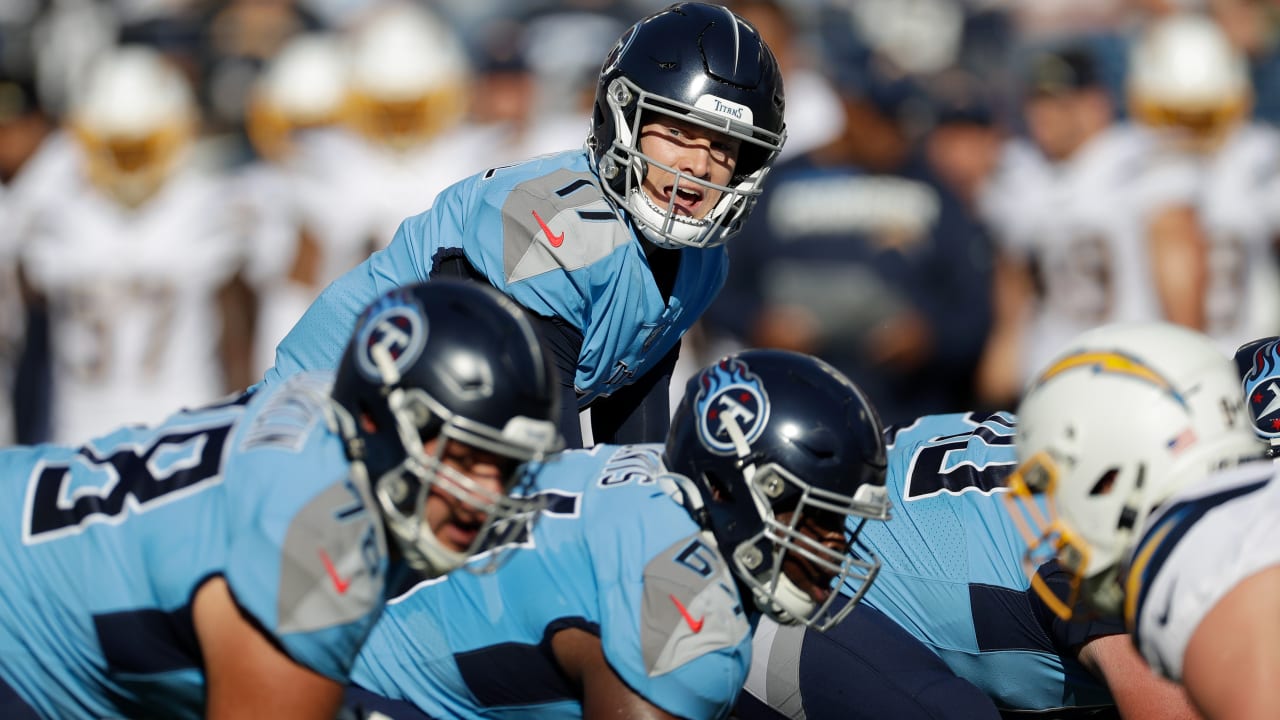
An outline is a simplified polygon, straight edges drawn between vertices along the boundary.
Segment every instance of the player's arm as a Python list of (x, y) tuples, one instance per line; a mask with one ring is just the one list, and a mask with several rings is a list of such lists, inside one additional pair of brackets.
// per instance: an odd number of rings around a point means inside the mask
[(1095, 637), (1082, 645), (1077, 657), (1084, 666), (1105, 682), (1115, 701), (1117, 709), (1125, 720), (1190, 720), (1200, 717), (1182, 687), (1155, 674), (1142, 658), (1127, 634), (1120, 633)]
[(605, 659), (601, 642), (597, 636), (579, 628), (568, 628), (558, 632), (552, 638), (551, 647), (557, 662), (571, 683), (580, 689), (584, 720), (595, 720), (605, 718), (628, 720), (663, 720), (677, 718), (648, 701), (626, 685)]
[(231, 392), (245, 389), (255, 382), (253, 363), (254, 353), (253, 340), (256, 336), (257, 310), (259, 302), (256, 290), (250, 285), (242, 271), (235, 273), (217, 292), (217, 302), (222, 320), (222, 330), (219, 342), (219, 351), (224, 372), (224, 391)]
[(1150, 223), (1147, 243), (1151, 260), (1152, 276), (1165, 318), (1171, 322), (1200, 330), (1205, 328), (1205, 298), (1207, 282), (1207, 240), (1194, 209), (1187, 205), (1177, 205), (1161, 209), (1155, 213)]
[(1183, 681), (1188, 691), (1208, 717), (1241, 719), (1274, 718), (1280, 705), (1280, 685), (1275, 681), (1280, 675), (1280, 622), (1276, 598), (1280, 597), (1280, 567), (1273, 567), (1245, 579), (1218, 601), (1193, 632), (1183, 656)]
[(218, 577), (204, 584), (197, 593), (193, 605), (194, 624), (204, 661), (207, 686), (206, 718), (213, 720), (255, 718), (333, 718), (339, 709), (344, 688), (337, 682), (297, 664), (275, 645), (242, 613), (232, 597), (226, 581)]
[(984, 407), (1003, 408), (1014, 408), (1022, 391), (1023, 376), (1021, 360), (1024, 355), (1025, 328), (1035, 301), (1035, 287), (1029, 261), (1006, 252), (997, 254), (994, 261), (992, 284), (992, 324), (976, 370), (975, 380), (979, 403)]
[[(1199, 717), (1184, 692), (1179, 686), (1160, 677), (1148, 666), (1125, 631), (1122, 618), (1095, 615), (1089, 607), (1084, 593), (1076, 594), (1071, 620), (1062, 620), (1053, 613), (1035, 591), (1029, 591), (1028, 597), (1044, 629), (1064, 657), (1074, 656), (1091, 674), (1106, 685), (1121, 716), (1127, 720), (1188, 720)], [(1060, 598), (1070, 597), (1070, 576), (1056, 560), (1050, 560), (1036, 569), (1040, 579)]]
[(430, 230), (423, 227), (429, 221), (415, 215), (403, 222), (389, 245), (334, 281), (320, 294), (277, 347), (274, 366), (265, 373), (262, 384), (273, 385), (303, 369), (336, 369), (357, 317), (371, 302), (394, 287), (428, 280), (430, 270), (424, 233)]

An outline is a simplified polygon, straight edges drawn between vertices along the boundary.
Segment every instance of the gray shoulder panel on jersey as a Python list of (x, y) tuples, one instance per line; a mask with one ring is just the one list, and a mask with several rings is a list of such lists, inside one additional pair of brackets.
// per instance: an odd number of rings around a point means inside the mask
[(700, 534), (694, 534), (678, 541), (648, 562), (644, 571), (641, 619), (641, 642), (646, 670), (651, 678), (672, 671), (702, 655), (738, 645), (750, 630), (727, 563), (713, 545)]
[(806, 720), (801, 694), (799, 672), (801, 651), (806, 630), (803, 625), (782, 625), (767, 617), (761, 617), (753, 637), (752, 661), (744, 690), (791, 720)]
[(503, 255), (505, 281), (512, 284), (557, 269), (571, 271), (586, 267), (611, 253), (617, 248), (631, 241), (633, 237), (626, 224), (619, 221), (611, 205), (607, 202), (590, 174), (560, 169), (549, 174), (528, 180), (515, 187), (504, 202), (502, 216), (504, 242)]
[(301, 451), (309, 439), (316, 424), (324, 421), (327, 404), (331, 403), (330, 392), (333, 381), (333, 371), (305, 371), (289, 377), (279, 388), (261, 390), (267, 396), (260, 410), (253, 415), (248, 427), (242, 434), (238, 451), (244, 452), (263, 447), (282, 449), (296, 453)]
[(381, 605), (384, 595), (386, 545), (379, 517), (370, 494), (355, 481), (334, 482), (309, 502), (292, 518), (281, 549), (279, 590), (277, 600), (278, 633), (308, 632), (357, 621)]

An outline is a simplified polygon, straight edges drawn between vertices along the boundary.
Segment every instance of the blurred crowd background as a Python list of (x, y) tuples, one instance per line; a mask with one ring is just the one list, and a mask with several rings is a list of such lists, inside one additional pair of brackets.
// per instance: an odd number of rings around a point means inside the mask
[[(1280, 4), (1266, 0), (735, 0), (725, 3), (760, 28), (784, 68), (789, 140), (744, 233), (730, 241), (732, 272), (722, 297), (683, 346), (684, 370), (741, 345), (783, 347), (820, 354), (864, 386), (889, 423), (950, 410), (1012, 408), (1032, 368), (1077, 330), (1111, 320), (1167, 318), (1209, 331), (1227, 351), (1249, 338), (1280, 332), (1280, 298), (1275, 239), (1279, 228)], [(272, 362), (275, 345), (326, 283), (389, 241), (401, 219), (428, 209), (439, 189), (481, 169), (583, 144), (601, 60), (627, 25), (668, 2), (569, 0), (2, 0), (0, 9), (0, 442), (81, 441), (124, 423), (146, 422), (254, 383)]]

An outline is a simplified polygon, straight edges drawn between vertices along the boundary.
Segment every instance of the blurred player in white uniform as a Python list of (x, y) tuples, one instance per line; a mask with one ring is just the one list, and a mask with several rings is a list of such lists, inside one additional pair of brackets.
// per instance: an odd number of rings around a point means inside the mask
[(1280, 132), (1270, 125), (1248, 121), (1253, 95), (1246, 58), (1230, 41), (1217, 22), (1207, 16), (1187, 13), (1166, 16), (1149, 25), (1131, 54), (1128, 86), (1130, 110), (1137, 121), (1160, 130), (1165, 146), (1185, 155), (1199, 165), (1198, 215), (1208, 240), (1204, 330), (1229, 354), (1247, 340), (1280, 332), (1280, 282), (1274, 245), (1280, 226), (1280, 215), (1267, 209), (1276, 204), (1275, 186), (1280, 162)]
[(52, 129), (52, 122), (42, 107), (31, 72), (24, 68), (7, 66), (0, 61), (0, 448), (21, 440), (32, 442), (40, 440), (37, 418), (26, 417), (20, 426), (15, 414), (23, 403), (40, 404), (39, 385), (24, 377), (28, 385), (21, 390), (27, 394), (20, 401), (17, 374), (28, 336), (32, 329), (27, 327), (27, 311), (20, 289), (17, 260), (16, 231), (22, 224), (19, 208), (40, 163), (29, 162)]
[(1003, 254), (998, 283), (1021, 290), (997, 312), (998, 332), (1010, 336), (1002, 362), (1007, 363), (1005, 394), (1015, 397), (1034, 369), (1043, 365), (1052, 352), (1081, 331), (1109, 322), (1167, 320), (1197, 328), (1203, 326), (1204, 242), (1193, 208), (1197, 183), (1194, 165), (1160, 150), (1156, 135), (1144, 127), (1114, 121), (1114, 107), (1087, 52), (1078, 48), (1041, 52), (1032, 63), (1025, 109), (1030, 138), (1010, 140), (994, 179), (983, 199), (983, 213), (992, 225)]
[[(67, 153), (51, 149), (72, 141), (54, 132), (56, 123), (33, 82), (19, 81), (19, 92), (32, 105), (8, 121), (0, 121), (0, 155), (4, 155), (5, 179), (0, 194), (0, 312), (0, 376), (13, 393), (0, 399), (4, 414), (13, 412), (8, 441), (32, 444), (46, 441), (49, 431), (48, 367), (41, 364), (47, 354), (47, 313), (34, 303), (23, 283), (20, 270), (20, 243), (30, 228), (33, 210), (44, 202), (57, 200), (73, 165)], [(7, 419), (0, 419), (0, 427), (5, 425)]]
[[(1122, 616), (1139, 650), (1155, 673), (1182, 683), (1192, 701), (1207, 718), (1274, 718), (1279, 707), (1280, 617), (1275, 604), (1280, 588), (1280, 482), (1250, 419), (1269, 434), (1278, 360), (1275, 336), (1241, 348), (1236, 365), (1246, 369), (1243, 387), (1251, 413), (1245, 413), (1240, 375), (1209, 337), (1167, 324), (1121, 324), (1088, 332), (1069, 345), (1028, 391), (1020, 408), (1016, 443), (1020, 467), (1009, 481), (1012, 496), (1028, 499), (1027, 492), (1048, 494), (1049, 518), (1024, 503), (1012, 510), (1030, 523), (1041, 544), (1074, 577), (1066, 585), (1071, 596), (1080, 595), (1102, 616)], [(1057, 598), (1058, 616), (1069, 620), (1072, 612)], [(1037, 589), (1051, 606), (1054, 593), (1045, 585)]]
[(39, 161), (51, 169), (41, 179), (57, 192), (35, 191), (36, 200), (19, 242), (21, 269), (32, 295), (47, 304), (50, 325), (53, 393), (53, 440), (72, 443), (84, 441), (101, 431), (126, 424), (157, 421), (181, 407), (207, 402), (229, 390), (228, 375), (237, 364), (223, 354), (222, 336), (243, 336), (225, 327), (220, 302), (242, 263), (225, 204), (226, 191), (217, 173), (198, 164), (193, 151), (198, 118), (191, 90), (184, 77), (153, 50), (135, 46), (115, 49), (96, 62), (81, 93), (73, 98), (67, 130), (44, 145)]
[(484, 167), (489, 159), (478, 135), (462, 129), (470, 71), (466, 54), (453, 29), (425, 8), (406, 2), (376, 3), (335, 34), (305, 34), (294, 39), (271, 61), (255, 85), (249, 113), (250, 137), (261, 159), (241, 175), (242, 220), (254, 254), (252, 278), (263, 302), (255, 339), (254, 378), (274, 363), (274, 348), (324, 287), (389, 242), (401, 220), (430, 206), (436, 194), (459, 177)]
[(389, 242), (403, 219), (430, 207), (437, 193), (459, 178), (489, 165), (483, 149), (462, 130), (470, 68), (468, 57), (455, 31), (441, 18), (416, 4), (396, 3), (377, 6), (348, 29), (347, 94), (342, 116), (349, 132), (325, 134), (309, 144), (307, 152), (323, 185), (302, 197), (303, 211), (312, 223), (321, 254), (316, 272), (316, 292)]
[(274, 348), (303, 313), (328, 277), (341, 269), (324, 269), (325, 253), (319, 248), (316, 232), (321, 223), (307, 215), (308, 208), (320, 213), (330, 203), (340, 204), (339, 192), (325, 183), (320, 175), (328, 170), (321, 153), (308, 151), (314, 145), (326, 145), (325, 135), (336, 133), (346, 92), (346, 48), (337, 33), (312, 32), (296, 35), (273, 57), (253, 85), (248, 104), (246, 122), (249, 138), (257, 157), (238, 171), (236, 178), (237, 220), (252, 258), (246, 272), (260, 299), (254, 339), (253, 377), (258, 377), (274, 363)]

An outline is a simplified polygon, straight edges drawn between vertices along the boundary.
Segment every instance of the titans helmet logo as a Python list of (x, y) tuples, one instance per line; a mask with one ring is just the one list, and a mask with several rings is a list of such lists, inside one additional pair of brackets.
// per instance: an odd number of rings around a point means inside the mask
[(417, 302), (407, 293), (395, 292), (385, 297), (368, 312), (367, 319), (362, 325), (357, 336), (355, 357), (359, 371), (368, 379), (379, 382), (393, 382), (399, 378), (385, 378), (374, 355), (385, 354), (395, 368), (397, 375), (401, 375), (418, 360), (426, 343), (428, 324)]
[(729, 422), (738, 426), (748, 445), (759, 437), (768, 422), (770, 407), (768, 396), (762, 384), (742, 361), (729, 358), (700, 374), (700, 388), (694, 406), (698, 420), (697, 428), (700, 442), (711, 452), (718, 455), (736, 455), (737, 451), (728, 429)]
[(1256, 433), (1265, 438), (1280, 437), (1280, 341), (1274, 340), (1255, 347), (1249, 367), (1243, 378), (1243, 386), (1246, 391), (1250, 417), (1253, 421)]

